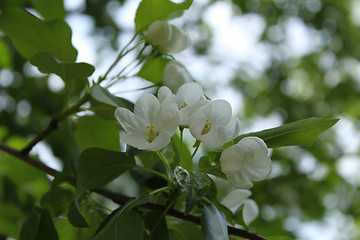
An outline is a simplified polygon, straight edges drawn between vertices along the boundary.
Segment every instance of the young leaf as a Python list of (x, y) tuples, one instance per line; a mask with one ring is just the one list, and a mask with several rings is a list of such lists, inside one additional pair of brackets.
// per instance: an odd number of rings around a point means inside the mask
[(90, 148), (83, 151), (80, 156), (79, 160), (77, 164), (77, 183), (76, 196), (80, 196), (84, 191), (96, 188), (101, 187), (108, 183), (126, 171), (132, 168), (135, 164), (133, 156), (126, 155), (126, 153), (110, 151), (98, 148)]
[(275, 148), (285, 146), (293, 146), (297, 145), (302, 146), (311, 146), (319, 135), (339, 121), (339, 119), (331, 119), (311, 117), (306, 119), (287, 124), (282, 126), (257, 132), (250, 133), (241, 135), (234, 139), (234, 143), (239, 142), (242, 138), (250, 136), (256, 136), (264, 140), (269, 148)]
[(115, 119), (114, 114), (116, 108), (119, 107), (123, 107), (128, 109), (133, 112), (134, 105), (133, 103), (123, 98), (117, 97), (113, 95), (106, 89), (98, 85), (93, 85), (91, 88), (91, 93), (90, 91), (91, 97), (90, 101), (91, 105), (91, 110), (93, 111), (99, 116), (106, 119), (113, 120)]
[(149, 236), (148, 240), (169, 240), (169, 234), (167, 224), (164, 217), (160, 211), (150, 211), (144, 216), (145, 226), (146, 228), (149, 232)]
[(83, 149), (94, 147), (102, 148), (104, 149), (118, 151), (120, 150), (119, 131), (118, 127), (114, 123), (114, 121), (111, 122), (103, 119), (96, 116), (85, 116), (77, 119), (76, 122), (76, 127), (74, 133), (75, 139), (79, 146)]
[(175, 3), (169, 0), (142, 0), (142, 1), (137, 9), (135, 20), (136, 32), (139, 32), (145, 29), (149, 25), (156, 20), (167, 19), (171, 17), (175, 16), (177, 17), (181, 15), (182, 11), (187, 9), (192, 5), (193, 0), (188, 0), (184, 2), (180, 3)]
[(49, 213), (46, 209), (36, 208), (25, 221), (22, 226), (19, 238), (19, 240), (58, 240), (59, 238), (55, 228), (51, 217)]
[(131, 211), (131, 209), (139, 205), (146, 204), (149, 200), (149, 196), (146, 192), (138, 197), (129, 201), (125, 204), (116, 210), (111, 213), (104, 221), (97, 231), (94, 240), (105, 240), (109, 239), (120, 240), (127, 239), (134, 240), (141, 240), (143, 235), (144, 229), (144, 225), (143, 221), (138, 214)]
[(39, 71), (43, 73), (53, 73), (57, 75), (63, 79), (67, 88), (71, 95), (78, 95), (88, 84), (88, 77), (91, 76), (95, 69), (92, 65), (85, 63), (61, 63), (57, 61), (54, 57), (47, 53), (41, 52), (32, 57), (30, 61), (33, 65), (38, 67)]
[(27, 59), (32, 58), (37, 52), (46, 52), (62, 61), (71, 62), (75, 62), (77, 54), (77, 50), (71, 45), (71, 29), (63, 20), (49, 21), (41, 20), (23, 9), (15, 8), (9, 8), (3, 10), (0, 15), (0, 30), (8, 36), (21, 55)]
[(159, 58), (152, 59), (144, 63), (144, 64), (140, 70), (137, 75), (142, 78), (151, 82), (155, 84), (159, 84), (163, 79), (163, 73), (166, 66), (170, 59), (163, 58), (161, 57), (157, 57)]
[(224, 214), (216, 208), (213, 204), (208, 204), (210, 205), (205, 205), (201, 219), (201, 223), (203, 235), (206, 240), (208, 240), (229, 239), (228, 234), (226, 219)]

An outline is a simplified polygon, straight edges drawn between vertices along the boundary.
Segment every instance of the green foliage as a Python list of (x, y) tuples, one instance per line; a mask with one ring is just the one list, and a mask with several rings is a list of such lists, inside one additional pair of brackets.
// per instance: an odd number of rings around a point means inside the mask
[(46, 240), (44, 239), (53, 240), (58, 240), (59, 238), (55, 228), (51, 217), (49, 213), (46, 209), (36, 208), (33, 211), (30, 215), (25, 221), (22, 226), (19, 238), (19, 240)]
[(188, 0), (181, 3), (175, 3), (169, 0), (142, 0), (138, 8), (136, 13), (135, 20), (136, 32), (139, 32), (145, 29), (149, 25), (156, 20), (165, 20), (170, 18), (177, 17), (182, 15), (182, 11), (187, 9), (192, 5), (192, 0)]
[(33, 65), (37, 66), (39, 70), (43, 73), (53, 73), (57, 75), (63, 79), (65, 83), (67, 89), (71, 95), (79, 95), (84, 88), (88, 86), (88, 77), (91, 76), (95, 69), (94, 67), (89, 64), (85, 63), (60, 63), (55, 60), (50, 54), (43, 52), (38, 53), (31, 58), (30, 61)]
[[(79, 146), (83, 149), (92, 148), (96, 147), (101, 148), (108, 150), (118, 151), (120, 150), (119, 131), (118, 127), (112, 122), (103, 119), (95, 115), (93, 116), (87, 116), (81, 117), (76, 120), (74, 135), (75, 139)], [(96, 126), (96, 128), (93, 127)]]
[(224, 214), (217, 209), (214, 205), (210, 204), (209, 205), (205, 205), (204, 208), (202, 216), (202, 220), (201, 222), (203, 234), (205, 239), (210, 240), (224, 239), (228, 239), (228, 233), (226, 220)]
[(238, 136), (234, 141), (236, 143), (245, 137), (252, 136), (256, 136), (263, 139), (269, 148), (272, 148), (286, 146), (294, 146), (298, 145), (303, 146), (310, 146), (314, 143), (318, 136), (320, 134), (326, 130), (334, 125), (340, 119), (327, 119), (315, 118), (313, 117), (284, 125), (279, 127), (266, 130), (259, 132), (250, 133)]
[(16, 48), (26, 59), (31, 59), (36, 53), (43, 52), (47, 52), (59, 60), (67, 62), (74, 62), (77, 55), (77, 50), (71, 45), (71, 30), (65, 22), (60, 20), (52, 21), (45, 21), (37, 18), (24, 10), (16, 8), (10, 8), (2, 11), (0, 17), (0, 29), (9, 37)]
[(35, 3), (35, 9), (47, 20), (51, 20), (62, 19), (64, 18), (66, 13), (64, 8), (64, 4), (62, 0), (54, 0), (50, 1), (46, 0), (36, 0)]
[(143, 78), (155, 84), (158, 84), (162, 82), (163, 78), (163, 71), (170, 59), (159, 57), (158, 58), (152, 59), (144, 63), (137, 75), (142, 78)]
[(149, 201), (149, 197), (147, 194), (143, 194), (136, 198), (131, 200), (115, 211), (110, 215), (108, 217), (98, 229), (94, 239), (99, 240), (114, 239), (119, 240), (126, 239), (137, 240), (141, 240), (143, 236), (144, 228), (144, 223), (141, 217), (135, 212), (131, 211), (134, 207), (147, 203)]

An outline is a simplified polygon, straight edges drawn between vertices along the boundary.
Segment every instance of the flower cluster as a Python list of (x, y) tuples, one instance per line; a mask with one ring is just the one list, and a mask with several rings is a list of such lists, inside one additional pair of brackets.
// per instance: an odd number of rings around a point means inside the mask
[[(123, 107), (116, 108), (115, 117), (127, 133), (121, 137), (121, 142), (128, 144), (142, 150), (159, 151), (169, 144), (178, 127), (188, 128), (191, 134), (196, 140), (196, 142), (212, 148), (219, 148), (232, 141), (239, 135), (240, 127), (240, 122), (238, 118), (232, 116), (232, 108), (227, 101), (220, 99), (211, 101), (207, 99), (201, 86), (192, 80), (190, 75), (182, 64), (174, 60), (170, 60), (164, 68), (163, 77), (163, 86), (158, 90), (157, 97), (148, 93), (141, 95), (134, 105), (134, 113)], [(239, 188), (250, 189), (253, 185), (252, 181), (259, 181), (264, 179), (271, 173), (271, 161), (268, 155), (268, 149), (264, 141), (256, 137), (247, 137), (223, 151), (220, 158), (220, 164), (222, 171), (233, 186)], [(146, 42), (164, 53), (174, 53), (184, 50), (189, 44), (189, 37), (175, 26), (165, 21), (154, 21), (145, 33)]]

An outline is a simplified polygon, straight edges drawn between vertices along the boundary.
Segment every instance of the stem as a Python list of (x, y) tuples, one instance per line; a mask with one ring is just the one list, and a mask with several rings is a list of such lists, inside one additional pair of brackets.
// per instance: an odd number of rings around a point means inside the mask
[(107, 76), (110, 72), (116, 65), (120, 60), (123, 57), (128, 53), (131, 51), (129, 49), (127, 52), (123, 53), (128, 46), (136, 39), (137, 33), (135, 33), (131, 40), (125, 45), (118, 55), (116, 59), (104, 75), (104, 76), (99, 79), (98, 83), (99, 83), (105, 79), (106, 79)]
[(182, 162), (182, 158), (183, 142), (183, 132), (184, 128), (180, 126), (179, 125), (180, 135), (180, 154), (179, 152), (180, 165)]
[(170, 179), (174, 179), (173, 173), (171, 168), (168, 162), (164, 157), (160, 151), (156, 151), (157, 154), (163, 163), (168, 172), (168, 174), (170, 178)]
[(167, 187), (160, 188), (155, 190), (151, 192), (150, 191), (150, 195), (153, 195), (158, 193), (169, 189), (169, 186), (165, 186)]
[(168, 181), (168, 177), (166, 175), (159, 172), (155, 170), (147, 168), (137, 165), (128, 165), (132, 167), (133, 167), (149, 172), (154, 174)]
[(192, 155), (191, 156), (191, 161), (193, 159), (198, 150), (200, 146), (200, 142), (197, 141), (194, 145), (196, 145), (196, 147)]
[[(139, 53), (136, 58), (123, 68), (116, 76), (118, 77), (130, 66), (141, 56), (143, 52), (146, 48), (148, 45), (145, 44), (141, 49)], [(140, 60), (138, 64), (135, 67), (139, 65), (144, 59)]]

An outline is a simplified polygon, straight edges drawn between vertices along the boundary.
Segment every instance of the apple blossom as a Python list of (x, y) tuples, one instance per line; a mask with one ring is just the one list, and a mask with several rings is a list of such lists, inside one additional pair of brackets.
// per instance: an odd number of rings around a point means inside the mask
[(208, 103), (193, 111), (190, 117), (189, 124), (189, 128), (192, 135), (194, 137), (199, 141), (210, 147), (217, 148), (234, 139), (238, 134), (240, 129), (239, 128), (240, 123), (239, 119), (232, 117), (232, 110), (230, 104), (225, 100), (215, 100)]
[(238, 188), (250, 189), (253, 185), (252, 181), (259, 181), (263, 180), (270, 174), (271, 170), (271, 160), (268, 154), (268, 149), (264, 141), (257, 137), (247, 137), (242, 139), (236, 144), (224, 150), (221, 155), (220, 160), (222, 170), (225, 174), (230, 183), (234, 186)]
[(173, 93), (176, 93), (180, 86), (181, 86), (186, 83), (191, 82), (192, 82), (192, 78), (189, 73), (184, 66), (180, 63), (176, 61), (173, 60), (168, 62), (164, 69), (163, 76), (163, 85), (167, 86)]
[(127, 133), (120, 139), (123, 142), (142, 150), (157, 151), (168, 145), (178, 126), (178, 117), (175, 108), (170, 105), (172, 104), (160, 104), (159, 100), (154, 95), (147, 93), (141, 95), (135, 104), (133, 113), (127, 109), (119, 106), (115, 111), (115, 116), (116, 118)]
[(189, 120), (191, 115), (194, 111), (198, 110), (208, 102), (204, 97), (204, 92), (200, 85), (194, 82), (190, 83), (186, 83), (179, 88), (176, 95), (171, 92), (169, 88), (165, 87), (165, 86), (160, 88), (158, 93), (158, 97), (161, 103), (162, 102), (172, 103), (176, 104), (178, 113), (179, 121), (179, 125), (184, 126), (189, 126)]
[(165, 21), (156, 20), (149, 26), (145, 35), (146, 41), (161, 51), (165, 53), (176, 53), (182, 51), (190, 45), (190, 37), (177, 27)]

